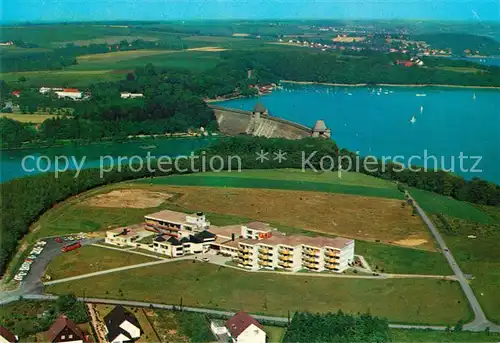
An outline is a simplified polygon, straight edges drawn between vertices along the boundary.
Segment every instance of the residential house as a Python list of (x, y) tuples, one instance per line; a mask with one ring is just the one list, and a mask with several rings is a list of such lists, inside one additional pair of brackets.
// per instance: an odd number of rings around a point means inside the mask
[(79, 343), (83, 343), (87, 338), (85, 334), (78, 328), (74, 322), (64, 315), (60, 315), (45, 334), (47, 342), (52, 342)]
[(205, 215), (201, 212), (191, 215), (186, 215), (185, 213), (168, 210), (165, 210), (145, 216), (146, 229), (152, 231), (173, 236), (177, 238), (181, 238), (180, 232), (183, 231), (199, 232), (209, 228), (210, 224), (206, 219)]
[(0, 325), (0, 343), (14, 343), (18, 342), (19, 338), (7, 329), (4, 327)]
[(226, 325), (227, 330), (229, 333), (233, 343), (266, 343), (266, 334), (261, 324), (247, 313), (240, 311), (227, 321)]
[(104, 321), (106, 329), (106, 337), (109, 343), (135, 342), (144, 333), (136, 317), (122, 306), (118, 304), (110, 313), (104, 317)]

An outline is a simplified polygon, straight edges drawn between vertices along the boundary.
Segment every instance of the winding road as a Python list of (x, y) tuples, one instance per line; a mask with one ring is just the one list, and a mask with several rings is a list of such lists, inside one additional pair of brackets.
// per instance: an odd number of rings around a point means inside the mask
[(492, 323), (487, 319), (482, 308), (464, 274), (453, 256), (451, 251), (447, 246), (444, 240), (436, 227), (427, 215), (410, 194), (406, 192), (407, 197), (412, 200), (415, 208), (431, 232), (441, 249), (451, 268), (465, 295), (474, 314), (474, 320), (471, 322), (464, 325), (464, 330), (475, 331), (484, 331), (488, 326), (491, 332), (500, 332), (500, 325)]

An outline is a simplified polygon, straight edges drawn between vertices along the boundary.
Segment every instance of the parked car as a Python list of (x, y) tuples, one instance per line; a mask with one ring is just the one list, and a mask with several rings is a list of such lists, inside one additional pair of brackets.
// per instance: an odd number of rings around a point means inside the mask
[(201, 260), (204, 262), (208, 262), (211, 260), (207, 257), (203, 257)]
[(21, 274), (17, 274), (14, 276), (14, 280), (18, 281), (22, 281), (24, 277), (24, 276), (19, 275)]
[(32, 263), (33, 261), (33, 259), (27, 258), (23, 261), (26, 262)]
[(57, 243), (62, 243), (63, 241), (60, 237), (56, 237), (55, 240)]

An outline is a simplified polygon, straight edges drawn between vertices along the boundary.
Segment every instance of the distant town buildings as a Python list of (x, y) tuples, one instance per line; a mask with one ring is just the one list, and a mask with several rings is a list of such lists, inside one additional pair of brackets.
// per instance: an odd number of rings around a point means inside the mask
[[(345, 238), (315, 237), (296, 235), (289, 236), (272, 227), (267, 223), (257, 221), (243, 224), (218, 227), (210, 224), (203, 213), (198, 213), (190, 215), (180, 212), (166, 210), (148, 215), (145, 215), (145, 223), (106, 231), (105, 243), (123, 246), (138, 247), (174, 258), (187, 255), (211, 252), (231, 257), (238, 266), (252, 270), (267, 269), (271, 270), (278, 269), (286, 271), (295, 272), (303, 269), (318, 272), (322, 271), (343, 272), (354, 260), (354, 240)], [(144, 237), (154, 234), (154, 238), (147, 243), (143, 242)]]

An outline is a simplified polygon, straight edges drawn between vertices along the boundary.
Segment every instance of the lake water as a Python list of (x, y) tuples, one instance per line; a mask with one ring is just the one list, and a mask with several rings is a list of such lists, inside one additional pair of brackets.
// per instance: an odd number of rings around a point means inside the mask
[[(100, 166), (102, 160), (103, 165), (109, 166), (113, 163), (117, 166), (119, 157), (128, 157), (128, 159), (122, 159), (122, 164), (126, 164), (132, 161), (132, 165), (138, 161), (129, 158), (133, 156), (139, 156), (144, 157), (149, 153), (151, 157), (167, 156), (174, 157), (182, 155), (188, 155), (192, 152), (209, 144), (215, 138), (201, 138), (197, 139), (187, 138), (164, 138), (162, 139), (152, 139), (136, 140), (122, 143), (116, 142), (105, 142), (81, 146), (69, 146), (40, 149), (28, 149), (1, 151), (1, 165), (0, 182), (4, 182), (19, 177), (37, 174), (42, 170), (54, 171), (54, 163), (56, 156), (67, 156), (70, 162), (69, 169), (75, 169), (75, 160), (78, 165), (84, 160), (83, 168), (95, 168)], [(40, 160), (39, 168), (37, 168), (35, 160), (42, 156), (48, 157)], [(25, 159), (25, 169), (22, 165), (22, 160), (27, 156), (33, 156), (34, 158)], [(61, 159), (61, 166), (64, 166), (64, 161)]]
[[(249, 110), (259, 101), (267, 107), (272, 115), (300, 123), (312, 127), (317, 119), (323, 119), (332, 131), (332, 137), (340, 147), (355, 151), (359, 151), (361, 155), (372, 155), (377, 157), (402, 155), (406, 164), (421, 165), (427, 151), (427, 164), (431, 169), (436, 164), (430, 155), (436, 156), (439, 168), (450, 169), (455, 162), (455, 172), (467, 178), (478, 177), (500, 184), (500, 90), (494, 90), (461, 88), (419, 87), (383, 87), (383, 89), (366, 87), (338, 87), (318, 85), (304, 85), (284, 84), (284, 89), (276, 91), (269, 95), (258, 98), (236, 99), (217, 103), (225, 107)], [(469, 172), (475, 162), (474, 156), (482, 156), (478, 168), (483, 171), (476, 173)], [(460, 154), (471, 158), (462, 158), (464, 168), (460, 168)], [(409, 161), (410, 156), (420, 156), (421, 160), (414, 158)], [(409, 122), (414, 115), (415, 123)]]

